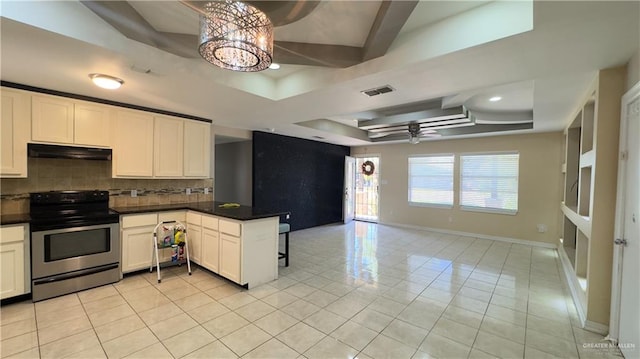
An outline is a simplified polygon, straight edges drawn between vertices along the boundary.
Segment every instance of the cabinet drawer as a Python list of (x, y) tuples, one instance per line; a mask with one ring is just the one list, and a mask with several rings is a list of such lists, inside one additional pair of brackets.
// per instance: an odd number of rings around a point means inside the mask
[(122, 217), (122, 228), (128, 228), (146, 226), (155, 226), (158, 222), (158, 215), (155, 213), (151, 214), (129, 215)]
[(220, 220), (219, 227), (219, 231), (225, 233), (238, 237), (241, 235), (241, 227), (240, 223), (236, 222), (233, 222), (225, 220)]
[(25, 229), (23, 225), (16, 226), (8, 226), (0, 228), (0, 243), (23, 242), (25, 239)]
[(217, 217), (202, 216), (202, 227), (214, 230), (218, 230), (219, 226), (219, 221)]
[(199, 226), (201, 226), (202, 216), (200, 214), (190, 211), (186, 213), (186, 219), (187, 223)]
[(163, 221), (179, 221), (184, 223), (186, 220), (186, 215), (185, 211), (171, 211), (167, 212), (162, 212), (158, 213), (158, 222)]

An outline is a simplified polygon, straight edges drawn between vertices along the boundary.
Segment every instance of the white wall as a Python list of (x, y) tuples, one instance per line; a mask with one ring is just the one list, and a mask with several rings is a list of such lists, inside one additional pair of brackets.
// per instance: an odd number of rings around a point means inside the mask
[(640, 48), (630, 60), (627, 65), (627, 74), (626, 91), (630, 90), (634, 85), (640, 81)]
[(252, 141), (240, 141), (236, 142), (215, 145), (216, 175), (214, 185), (215, 191), (215, 200), (222, 202), (233, 202), (248, 206), (252, 206)]
[[(381, 183), (380, 192), (380, 223), (392, 223), (472, 233), (556, 244), (559, 237), (560, 205), (563, 196), (561, 184), (561, 158), (563, 154), (563, 136), (561, 132), (536, 134), (500, 136), (454, 140), (425, 141), (417, 145), (397, 144), (356, 147), (351, 148), (352, 155), (371, 154), (379, 154)], [(520, 155), (519, 188), (519, 209), (516, 215), (498, 214), (462, 211), (457, 204), (451, 209), (409, 206), (408, 201), (408, 155), (424, 154), (485, 152), (493, 151), (518, 151)], [(456, 169), (454, 173), (454, 190), (459, 187), (459, 166), (456, 162)], [(536, 224), (544, 224), (549, 229), (544, 233), (538, 233)]]

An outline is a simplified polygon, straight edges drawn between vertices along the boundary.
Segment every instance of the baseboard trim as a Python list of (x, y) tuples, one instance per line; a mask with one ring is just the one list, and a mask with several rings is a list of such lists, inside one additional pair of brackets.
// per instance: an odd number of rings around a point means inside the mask
[(596, 322), (588, 321), (590, 320), (585, 320), (584, 325), (584, 329), (588, 331), (594, 332), (605, 336), (608, 335), (609, 327), (606, 325), (601, 324)]
[(472, 237), (499, 241), (533, 246), (538, 247), (557, 249), (557, 247), (552, 243), (540, 242), (528, 240), (514, 238), (494, 236), (490, 235), (450, 230), (444, 229), (420, 226), (389, 222), (378, 222), (379, 224), (397, 227), (412, 229), (422, 230), (440, 233)]
[(561, 264), (563, 274), (563, 278), (569, 289), (571, 293), (571, 296), (577, 311), (578, 317), (582, 326), (582, 327), (586, 329), (586, 308), (584, 308), (579, 296), (580, 295), (578, 291), (579, 289), (574, 279), (575, 277), (572, 266), (569, 259), (564, 251), (563, 247), (558, 246), (557, 249)]

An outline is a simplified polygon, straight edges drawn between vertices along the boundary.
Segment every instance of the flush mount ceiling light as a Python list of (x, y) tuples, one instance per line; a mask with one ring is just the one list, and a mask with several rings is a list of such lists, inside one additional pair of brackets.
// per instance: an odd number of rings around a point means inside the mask
[(488, 100), (491, 102), (496, 102), (501, 100), (503, 98), (500, 96), (496, 96), (492, 97)]
[(273, 70), (277, 70), (281, 68), (280, 64), (275, 63), (271, 63), (268, 68)]
[(420, 131), (421, 129), (420, 124), (416, 123), (411, 123), (408, 125), (409, 137), (409, 143), (412, 144), (418, 144), (420, 141)]
[(122, 79), (107, 75), (97, 73), (93, 73), (88, 75), (94, 84), (99, 87), (106, 89), (110, 89), (111, 90), (120, 88), (124, 82)]
[(248, 72), (262, 71), (271, 65), (273, 57), (273, 25), (265, 13), (250, 5), (238, 1), (227, 0), (223, 1), (213, 1), (204, 5), (200, 20), (199, 53), (207, 61), (222, 68), (235, 71)]

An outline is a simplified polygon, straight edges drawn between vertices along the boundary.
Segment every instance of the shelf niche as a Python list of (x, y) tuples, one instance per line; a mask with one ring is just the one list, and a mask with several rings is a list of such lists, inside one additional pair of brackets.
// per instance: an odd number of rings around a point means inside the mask
[(566, 162), (565, 185), (565, 196), (564, 201), (566, 206), (574, 210), (577, 210), (578, 200), (579, 174), (580, 162), (580, 146), (582, 127), (582, 113), (580, 111), (567, 130), (566, 141)]
[(566, 254), (570, 261), (573, 268), (575, 268), (576, 248), (576, 236), (577, 228), (575, 224), (568, 218), (564, 215), (563, 236), (563, 247)]
[(579, 193), (578, 214), (584, 217), (590, 217), (591, 188), (592, 167), (588, 166), (580, 169), (579, 184)]
[(581, 137), (581, 153), (584, 154), (592, 150), (593, 150), (594, 138), (594, 120), (595, 100), (594, 102), (595, 93), (593, 93), (588, 101), (584, 106), (581, 112), (582, 116)]

